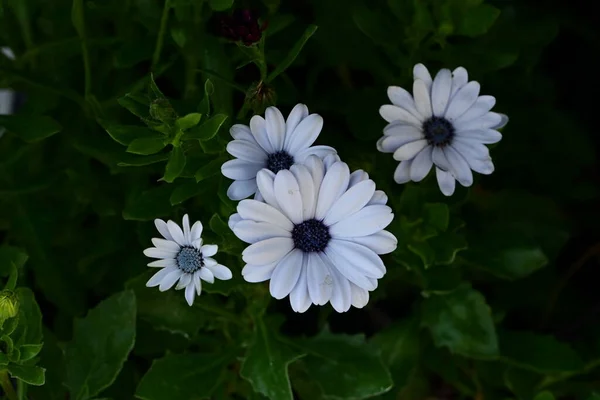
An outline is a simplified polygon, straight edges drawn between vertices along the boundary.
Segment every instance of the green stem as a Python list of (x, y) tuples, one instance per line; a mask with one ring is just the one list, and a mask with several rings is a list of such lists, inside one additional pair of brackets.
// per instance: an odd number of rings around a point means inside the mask
[(17, 380), (17, 390), (18, 400), (25, 400), (26, 398), (27, 389), (28, 387), (26, 383), (21, 380)]
[(153, 71), (159, 61), (163, 46), (164, 42), (164, 37), (166, 32), (169, 14), (170, 8), (170, 0), (165, 0), (165, 2), (162, 14), (160, 28), (158, 35), (152, 63), (152, 69)]
[(8, 400), (19, 400), (6, 370), (0, 372), (0, 385), (2, 388)]

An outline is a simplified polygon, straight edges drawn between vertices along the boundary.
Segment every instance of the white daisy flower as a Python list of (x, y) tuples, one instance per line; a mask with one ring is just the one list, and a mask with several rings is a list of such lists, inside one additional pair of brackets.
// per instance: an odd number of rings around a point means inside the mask
[[(0, 115), (5, 115), (14, 113), (15, 109), (14, 105), (16, 97), (15, 93), (9, 89), (0, 89)], [(10, 48), (4, 47), (0, 48), (0, 52), (4, 55), (0, 55), (1, 58), (5, 56), (10, 59), (14, 61), (14, 54)], [(5, 131), (5, 127), (0, 127), (0, 137), (2, 137)]]
[(275, 173), (281, 170), (288, 169), (295, 163), (301, 163), (310, 155), (324, 157), (328, 154), (336, 154), (335, 150), (328, 146), (312, 146), (319, 135), (323, 125), (323, 118), (317, 114), (308, 114), (308, 108), (303, 104), (298, 104), (293, 108), (286, 121), (277, 107), (267, 107), (264, 118), (256, 115), (251, 118), (249, 126), (238, 124), (232, 126), (230, 133), (234, 140), (227, 145), (227, 150), (235, 159), (225, 162), (221, 169), (224, 176), (234, 180), (227, 192), (229, 198), (233, 200), (241, 200), (257, 192), (256, 174), (265, 167)]
[(146, 282), (147, 287), (159, 286), (160, 292), (170, 289), (177, 281), (176, 290), (185, 289), (185, 297), (188, 304), (192, 306), (195, 295), (201, 295), (201, 279), (209, 283), (213, 283), (214, 279), (227, 280), (232, 279), (232, 272), (212, 258), (217, 253), (218, 245), (203, 245), (201, 237), (203, 226), (200, 221), (195, 222), (190, 230), (188, 214), (183, 217), (183, 230), (174, 222), (170, 220), (166, 222), (160, 219), (155, 219), (155, 226), (164, 239), (153, 237), (152, 242), (155, 247), (143, 250), (146, 256), (159, 259), (148, 264), (148, 266), (162, 268)]
[(388, 87), (388, 96), (393, 104), (380, 107), (380, 114), (389, 123), (384, 129), (384, 136), (377, 141), (378, 150), (385, 153), (393, 153), (394, 160), (401, 161), (394, 174), (395, 181), (401, 184), (412, 180), (418, 182), (425, 178), (434, 165), (438, 183), (443, 194), (449, 196), (454, 193), (456, 180), (465, 187), (471, 186), (473, 179), (471, 170), (483, 174), (490, 174), (495, 170), (488, 149), (485, 145), (501, 141), (502, 135), (496, 130), (503, 127), (508, 121), (508, 116), (490, 111), (495, 104), (495, 98), (491, 96), (479, 96), (480, 86), (477, 81), (468, 81), (467, 71), (462, 67), (458, 67), (452, 72), (447, 69), (440, 70), (433, 80), (424, 64), (417, 64), (413, 71), (414, 76), (413, 95), (401, 87), (392, 86)]
[(384, 276), (386, 269), (379, 255), (395, 251), (397, 240), (391, 233), (383, 230), (393, 219), (392, 209), (385, 205), (388, 199), (384, 192), (375, 189), (375, 184), (362, 169), (351, 173), (347, 165), (331, 154), (323, 160), (316, 156), (309, 156), (304, 165), (297, 164), (275, 174), (265, 168), (257, 173), (257, 185), (265, 201), (243, 200), (238, 204), (237, 211), (230, 219), (230, 226), (237, 237), (250, 244), (241, 255), (246, 264), (242, 273), (247, 282), (259, 282), (270, 280), (270, 294), (278, 300), (289, 295), (291, 306), (295, 312), (305, 312), (311, 304), (324, 305), (329, 301), (337, 312), (345, 312), (352, 306), (362, 309), (369, 301), (369, 292), (377, 288), (377, 280)]

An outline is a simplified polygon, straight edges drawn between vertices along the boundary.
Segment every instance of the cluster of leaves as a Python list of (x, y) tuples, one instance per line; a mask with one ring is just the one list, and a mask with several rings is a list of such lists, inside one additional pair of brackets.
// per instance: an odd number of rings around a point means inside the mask
[[(595, 166), (592, 140), (557, 98), (560, 93), (548, 76), (547, 46), (556, 43), (559, 27), (578, 26), (577, 35), (587, 36), (586, 23), (546, 4), (542, 10), (534, 1), (432, 0), (347, 1), (313, 0), (304, 2), (211, 0), (0, 0), (0, 45), (13, 49), (15, 61), (0, 54), (0, 87), (11, 87), (28, 98), (15, 115), (0, 116), (0, 126), (7, 129), (0, 142), (0, 276), (5, 288), (0, 294), (0, 394), (9, 399), (185, 400), (194, 399), (390, 399), (455, 398), (540, 400), (600, 398), (594, 374), (600, 366), (600, 325), (593, 318), (599, 308), (595, 288), (570, 276), (585, 273), (600, 248), (578, 232), (597, 227), (599, 190), (585, 172)], [(293, 314), (285, 301), (270, 301), (267, 284), (246, 284), (240, 276), (242, 243), (235, 238), (225, 222), (236, 206), (225, 196), (229, 181), (220, 174), (231, 123), (247, 123), (249, 112), (259, 113), (274, 103), (286, 113), (299, 101), (325, 117), (325, 127), (319, 141), (335, 147), (352, 169), (364, 168), (389, 197), (396, 216), (389, 229), (399, 238), (398, 250), (383, 258), (388, 271), (365, 309), (336, 316), (329, 307), (313, 307), (304, 315)], [(463, 65), (511, 118), (503, 141), (491, 151), (499, 171), (446, 199), (440, 194), (433, 176), (418, 184), (396, 185), (392, 178), (396, 162), (374, 149), (383, 124), (377, 112), (388, 85), (410, 86), (412, 66), (419, 61), (433, 69)], [(218, 261), (232, 269), (235, 278), (205, 286), (203, 293), (190, 308), (179, 291), (162, 292), (144, 287), (151, 274), (142, 253), (155, 233), (153, 218), (180, 219), (185, 212), (205, 223), (205, 241), (219, 244)], [(217, 20), (249, 5), (262, 20), (251, 22), (256, 43), (219, 36)]]

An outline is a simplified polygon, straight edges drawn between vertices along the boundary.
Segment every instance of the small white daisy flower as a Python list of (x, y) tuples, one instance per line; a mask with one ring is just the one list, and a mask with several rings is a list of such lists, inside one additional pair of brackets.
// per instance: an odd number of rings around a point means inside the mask
[(301, 163), (310, 155), (324, 157), (328, 154), (336, 154), (335, 150), (328, 146), (312, 146), (319, 135), (323, 125), (323, 118), (317, 114), (308, 114), (308, 108), (303, 104), (298, 104), (293, 108), (286, 121), (277, 107), (267, 107), (264, 118), (256, 115), (251, 118), (249, 126), (238, 124), (232, 126), (230, 133), (234, 140), (227, 144), (227, 151), (237, 159), (226, 161), (221, 169), (224, 176), (234, 180), (227, 192), (229, 198), (233, 200), (241, 200), (257, 192), (256, 174), (265, 167), (275, 173), (281, 170), (288, 169), (295, 163)]
[(183, 217), (183, 230), (174, 222), (170, 220), (166, 222), (160, 219), (155, 219), (155, 226), (164, 239), (153, 237), (152, 242), (155, 247), (143, 250), (146, 256), (159, 259), (148, 264), (149, 267), (157, 267), (162, 268), (146, 282), (147, 287), (159, 286), (160, 292), (170, 289), (177, 281), (176, 290), (185, 289), (185, 297), (188, 304), (192, 306), (195, 295), (201, 295), (201, 279), (209, 283), (213, 283), (215, 278), (222, 280), (228, 280), (232, 278), (232, 273), (228, 268), (218, 263), (211, 257), (217, 254), (218, 245), (203, 245), (201, 237), (203, 226), (200, 221), (195, 222), (190, 230), (188, 214)]
[(482, 174), (490, 174), (495, 170), (486, 144), (497, 143), (503, 136), (496, 130), (503, 127), (508, 121), (508, 116), (490, 111), (495, 104), (495, 98), (491, 96), (479, 96), (480, 86), (477, 81), (468, 81), (467, 71), (462, 67), (458, 67), (452, 72), (447, 69), (440, 70), (433, 80), (424, 64), (417, 64), (413, 71), (414, 76), (413, 95), (401, 87), (392, 86), (388, 87), (388, 96), (393, 104), (380, 107), (380, 114), (389, 123), (384, 129), (384, 136), (377, 141), (378, 150), (385, 153), (393, 153), (394, 160), (401, 161), (394, 174), (395, 181), (401, 184), (412, 180), (418, 182), (425, 178), (434, 165), (438, 183), (443, 194), (449, 196), (454, 193), (456, 180), (465, 187), (471, 186), (473, 182), (472, 170)]
[(241, 255), (246, 264), (242, 273), (247, 282), (259, 282), (270, 280), (270, 293), (276, 300), (289, 296), (292, 309), (297, 312), (305, 312), (311, 304), (324, 305), (329, 301), (337, 312), (345, 312), (352, 306), (362, 309), (369, 301), (369, 292), (377, 288), (377, 280), (384, 276), (386, 269), (379, 255), (394, 251), (398, 242), (392, 233), (383, 230), (393, 219), (392, 209), (385, 205), (388, 199), (384, 192), (375, 189), (375, 184), (362, 169), (350, 173), (348, 165), (331, 154), (323, 160), (316, 156), (309, 156), (304, 165), (294, 165), (275, 174), (265, 168), (257, 173), (257, 185), (265, 201), (243, 200), (238, 204), (237, 211), (230, 219), (230, 226), (237, 237), (250, 244)]

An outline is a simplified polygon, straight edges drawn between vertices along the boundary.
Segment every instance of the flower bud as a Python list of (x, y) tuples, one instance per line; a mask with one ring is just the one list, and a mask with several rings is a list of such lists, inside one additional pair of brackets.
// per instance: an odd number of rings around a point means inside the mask
[(9, 290), (2, 290), (0, 293), (0, 321), (4, 321), (17, 315), (19, 310), (19, 300), (17, 295), (13, 291)]

